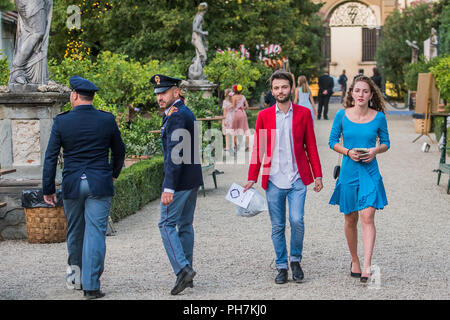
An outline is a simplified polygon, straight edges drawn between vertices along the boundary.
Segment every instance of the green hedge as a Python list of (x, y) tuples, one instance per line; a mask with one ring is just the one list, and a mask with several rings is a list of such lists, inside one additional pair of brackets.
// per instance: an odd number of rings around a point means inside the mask
[(163, 180), (164, 176), (163, 171), (163, 159), (160, 155), (159, 157), (154, 157), (149, 160), (143, 160), (125, 169), (123, 169), (118, 179), (114, 182), (115, 194), (112, 201), (111, 208), (111, 219), (115, 222), (136, 212), (149, 202), (160, 197)]

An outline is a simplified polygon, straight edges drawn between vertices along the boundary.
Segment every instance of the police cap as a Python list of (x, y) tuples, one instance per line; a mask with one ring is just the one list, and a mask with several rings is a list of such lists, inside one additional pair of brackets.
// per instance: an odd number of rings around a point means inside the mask
[(154, 87), (154, 93), (156, 94), (161, 93), (174, 86), (178, 86), (182, 79), (174, 78), (167, 76), (159, 74), (155, 74), (150, 80)]
[(83, 78), (79, 76), (73, 76), (69, 79), (69, 83), (72, 90), (74, 90), (79, 93), (83, 94), (92, 95), (97, 91), (100, 90), (92, 82)]

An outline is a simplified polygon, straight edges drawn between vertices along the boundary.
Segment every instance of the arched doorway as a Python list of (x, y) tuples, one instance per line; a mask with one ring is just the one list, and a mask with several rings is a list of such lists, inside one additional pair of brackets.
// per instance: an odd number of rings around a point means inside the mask
[(380, 29), (380, 18), (378, 6), (369, 6), (363, 3), (354, 1), (342, 2), (333, 8), (330, 12), (327, 19), (329, 28), (329, 62), (331, 75), (338, 76), (344, 68), (350, 81), (357, 73), (359, 69), (364, 69), (364, 74), (368, 75), (372, 75), (372, 68), (376, 65), (375, 58), (376, 47)]

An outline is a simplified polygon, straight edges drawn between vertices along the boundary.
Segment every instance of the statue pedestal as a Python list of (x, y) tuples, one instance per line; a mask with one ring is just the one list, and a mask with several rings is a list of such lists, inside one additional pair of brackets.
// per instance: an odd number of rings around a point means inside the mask
[[(21, 191), (25, 189), (41, 188), (42, 170), (45, 157), (45, 153), (50, 135), (54, 117), (61, 112), (61, 107), (70, 100), (70, 92), (28, 92), (24, 91), (17, 92), (0, 93), (0, 164), (2, 169), (13, 168), (16, 172), (0, 177), (0, 199), (7, 202), (7, 206), (0, 209), (0, 239), (13, 239), (26, 238), (24, 211), (21, 206)], [(56, 180), (61, 180), (59, 171)]]
[(207, 98), (212, 96), (213, 92), (217, 87), (219, 85), (210, 82), (207, 80), (187, 80), (185, 86), (186, 89), (191, 92), (195, 92), (200, 91), (202, 92), (202, 96), (203, 98)]

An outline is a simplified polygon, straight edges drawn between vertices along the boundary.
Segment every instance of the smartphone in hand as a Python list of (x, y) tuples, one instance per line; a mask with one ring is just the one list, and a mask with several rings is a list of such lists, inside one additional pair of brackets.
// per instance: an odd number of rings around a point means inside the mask
[(369, 151), (369, 149), (367, 148), (353, 148), (353, 150), (359, 153), (368, 153)]

